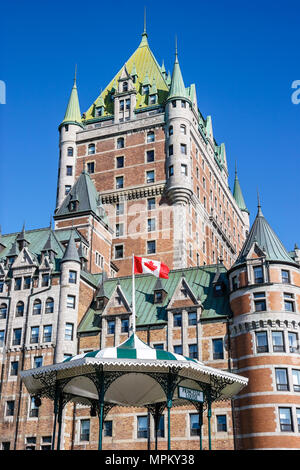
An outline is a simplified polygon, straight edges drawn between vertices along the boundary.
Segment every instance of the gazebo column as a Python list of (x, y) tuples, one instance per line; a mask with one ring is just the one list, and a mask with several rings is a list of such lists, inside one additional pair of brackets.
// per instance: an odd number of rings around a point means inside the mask
[(168, 426), (168, 450), (171, 450), (171, 415), (172, 401), (174, 392), (176, 385), (178, 382), (178, 373), (171, 370), (170, 370), (168, 374), (167, 381), (167, 404)]
[(98, 450), (102, 450), (103, 426), (104, 408), (104, 392), (105, 394), (104, 385), (104, 375), (102, 371), (102, 373), (98, 375), (99, 383), (99, 433)]
[(149, 411), (152, 415), (154, 420), (155, 443), (155, 450), (157, 450), (158, 444), (158, 429), (160, 420), (166, 405), (163, 401), (162, 403), (156, 403), (152, 405), (148, 405), (147, 407)]
[(54, 450), (55, 446), (56, 428), (58, 411), (58, 407), (59, 397), (58, 391), (57, 389), (55, 393), (54, 406), (54, 421), (53, 428), (52, 439), (51, 450)]
[(62, 422), (63, 404), (63, 398), (62, 394), (59, 394), (58, 405), (58, 429), (57, 446), (57, 450), (60, 450), (61, 438)]
[(212, 402), (210, 390), (209, 389), (206, 393), (207, 402), (208, 408), (207, 408), (208, 426), (208, 445), (210, 451), (212, 449), (211, 436), (211, 419), (212, 413), (211, 406)]

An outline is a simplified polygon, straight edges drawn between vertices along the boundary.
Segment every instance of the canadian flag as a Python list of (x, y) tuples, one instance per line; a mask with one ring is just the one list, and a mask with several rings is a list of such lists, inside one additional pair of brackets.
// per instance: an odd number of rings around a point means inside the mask
[(152, 274), (157, 277), (168, 279), (168, 277), (169, 269), (167, 265), (161, 262), (151, 260), (146, 258), (135, 256), (134, 257), (134, 273), (137, 274), (149, 273)]

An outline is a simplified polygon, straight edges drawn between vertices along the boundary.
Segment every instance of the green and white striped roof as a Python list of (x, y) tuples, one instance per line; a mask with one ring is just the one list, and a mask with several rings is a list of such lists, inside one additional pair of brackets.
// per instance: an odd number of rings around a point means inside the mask
[(162, 350), (157, 350), (150, 347), (138, 338), (137, 334), (132, 334), (128, 339), (116, 347), (110, 347), (86, 353), (79, 354), (66, 359), (62, 362), (67, 362), (85, 358), (108, 359), (129, 359), (173, 361), (190, 361), (201, 364), (200, 361), (177, 354)]

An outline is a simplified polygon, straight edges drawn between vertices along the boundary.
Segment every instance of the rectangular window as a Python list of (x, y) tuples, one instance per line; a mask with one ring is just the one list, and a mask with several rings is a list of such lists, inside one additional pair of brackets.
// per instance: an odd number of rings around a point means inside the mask
[(186, 102), (182, 100), (181, 101), (181, 106), (182, 108), (186, 108)]
[(33, 367), (35, 368), (42, 367), (43, 363), (43, 357), (41, 356), (35, 356), (33, 362)]
[(169, 165), (168, 174), (169, 172), (169, 177), (171, 177), (174, 173), (174, 168), (172, 164), (170, 167)]
[(284, 293), (284, 305), (285, 311), (292, 312), (296, 311), (295, 310), (294, 301), (294, 295), (290, 293)]
[(150, 210), (154, 210), (155, 208), (155, 198), (148, 198), (147, 201), (147, 209)]
[(124, 224), (122, 223), (118, 223), (116, 224), (115, 233), (116, 237), (118, 237), (118, 238), (123, 236), (124, 234)]
[(154, 150), (149, 150), (146, 155), (147, 155), (146, 161), (148, 162), (146, 163), (153, 162), (155, 158), (155, 155)]
[(124, 166), (124, 156), (120, 156), (116, 157), (116, 168), (123, 168)]
[(253, 268), (254, 278), (254, 282), (255, 284), (262, 283), (264, 282), (263, 275), (263, 270), (261, 266), (258, 266)]
[(159, 350), (164, 350), (164, 344), (162, 343), (157, 343), (159, 344), (154, 344), (153, 347), (154, 349)]
[(118, 176), (120, 177), (116, 177), (116, 189), (122, 189), (124, 185), (124, 180), (123, 176)]
[(212, 339), (213, 353), (213, 359), (216, 360), (220, 359), (224, 359), (223, 344), (223, 340), (222, 338)]
[(173, 315), (173, 326), (176, 327), (181, 327), (182, 325), (182, 315), (181, 313), (177, 313)]
[(16, 329), (14, 329), (13, 332), (13, 339), (12, 344), (15, 345), (20, 345), (21, 343), (22, 329), (20, 328)]
[(122, 202), (120, 202), (116, 204), (116, 215), (123, 215), (124, 213), (124, 203)]
[(176, 100), (173, 100), (172, 103), (172, 107), (175, 108), (176, 106)]
[(129, 110), (130, 108), (130, 99), (126, 99), (125, 102), (126, 106), (126, 110)]
[(290, 275), (289, 271), (285, 270), (281, 270), (282, 283), (286, 283), (289, 284), (290, 282)]
[(31, 285), (31, 277), (27, 276), (25, 277), (24, 278), (24, 289), (30, 289)]
[(13, 416), (14, 414), (14, 408), (15, 402), (13, 401), (7, 401), (6, 404), (6, 416)]
[(88, 419), (82, 419), (80, 422), (80, 441), (89, 441), (90, 437), (90, 420)]
[(300, 410), (298, 407), (296, 410), (297, 424), (298, 432), (300, 432)]
[(188, 315), (188, 324), (189, 326), (196, 325), (197, 323), (197, 313), (195, 312), (189, 312)]
[(300, 392), (300, 370), (294, 369), (292, 370), (293, 384), (293, 388), (295, 392)]
[(21, 290), (22, 278), (15, 278), (15, 288), (13, 289), (17, 290)]
[(255, 311), (258, 312), (262, 311), (266, 311), (266, 304), (265, 293), (263, 292), (257, 292), (259, 293), (254, 293), (254, 301)]
[(183, 354), (183, 350), (182, 345), (174, 345), (174, 353), (177, 354), (181, 355)]
[(187, 171), (187, 165), (183, 164), (181, 164), (181, 174), (185, 176), (189, 175), (188, 174)]
[(107, 437), (112, 437), (113, 433), (112, 435), (112, 426), (113, 422), (111, 420), (109, 421), (104, 421), (104, 436)]
[(198, 359), (198, 348), (197, 344), (190, 344), (189, 347), (189, 357), (192, 358)]
[(4, 289), (4, 281), (0, 281), (0, 293), (2, 293)]
[(173, 155), (173, 145), (169, 145), (169, 150), (168, 148), (169, 152), (168, 150), (169, 156), (171, 156)]
[(65, 185), (65, 195), (66, 195), (70, 192), (71, 188), (71, 185)]
[(148, 417), (146, 416), (138, 416), (137, 419), (137, 438), (145, 438), (145, 440), (148, 436)]
[(11, 364), (10, 371), (10, 375), (13, 376), (17, 376), (18, 374), (18, 361), (12, 361)]
[(269, 351), (268, 344), (267, 332), (265, 331), (261, 332), (256, 332), (256, 341), (257, 351), (258, 353), (267, 352)]
[(281, 408), (280, 406), (279, 410), (279, 414), (280, 428), (282, 432), (286, 432), (293, 431), (293, 427), (292, 418), (291, 408), (283, 407)]
[(187, 153), (187, 148), (186, 144), (182, 144), (181, 142), (180, 146), (181, 154), (182, 154), (186, 155)]
[(152, 171), (147, 171), (146, 177), (147, 183), (154, 183), (155, 179), (155, 177), (154, 170), (150, 170)]
[(65, 340), (70, 341), (74, 340), (73, 339), (74, 325), (71, 323), (66, 323), (65, 326)]
[(154, 240), (150, 241), (147, 241), (147, 254), (155, 254), (156, 252), (156, 241)]
[(46, 325), (45, 327), (44, 325), (43, 338), (43, 342), (51, 342), (52, 334), (52, 326), (50, 325)]
[(69, 274), (69, 283), (74, 284), (78, 283), (77, 282), (77, 272), (75, 271), (71, 271), (70, 269)]
[(129, 320), (127, 319), (122, 319), (121, 322), (121, 333), (127, 333), (129, 330)]
[(67, 308), (70, 308), (75, 309), (75, 301), (76, 297), (72, 295), (68, 295), (67, 298)]
[(148, 232), (155, 231), (155, 220), (153, 217), (152, 219), (148, 219), (147, 223), (148, 231)]
[(120, 111), (124, 111), (124, 100), (120, 100), (119, 105), (119, 109)]
[(217, 424), (217, 432), (227, 432), (227, 419), (226, 415), (218, 415), (216, 416)]
[(199, 436), (200, 434), (199, 415), (198, 413), (191, 413), (190, 416), (190, 436)]
[(39, 409), (36, 405), (35, 400), (34, 396), (33, 398), (32, 396), (30, 404), (29, 417), (38, 417)]
[(68, 176), (72, 176), (73, 172), (73, 167), (71, 166), (66, 166), (66, 175)]
[(87, 162), (87, 171), (89, 174), (93, 174), (95, 171), (95, 163), (93, 162)]
[(298, 351), (298, 334), (293, 332), (288, 332), (289, 349), (290, 353), (297, 353)]
[(33, 327), (31, 327), (31, 330), (30, 343), (38, 343), (39, 339), (39, 327), (37, 326)]
[(107, 321), (107, 333), (110, 334), (115, 334), (115, 320), (111, 320)]
[(283, 332), (281, 331), (272, 331), (272, 338), (273, 348), (273, 352), (285, 352), (284, 339)]
[(124, 255), (123, 245), (115, 245), (115, 259), (122, 259)]
[(49, 274), (43, 274), (42, 277), (42, 279), (41, 283), (42, 287), (48, 287), (49, 283)]
[(287, 369), (283, 368), (277, 368), (275, 369), (276, 383), (276, 387), (278, 391), (285, 391), (289, 390), (288, 380)]
[(0, 330), (0, 347), (3, 347), (4, 345), (4, 340), (5, 332), (4, 330)]

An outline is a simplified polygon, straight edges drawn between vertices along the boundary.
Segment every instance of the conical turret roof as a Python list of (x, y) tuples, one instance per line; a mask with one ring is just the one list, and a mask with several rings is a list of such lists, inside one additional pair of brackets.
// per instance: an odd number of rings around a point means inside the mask
[(172, 76), (170, 90), (168, 97), (168, 100), (176, 97), (177, 98), (185, 98), (189, 99), (187, 94), (182, 75), (178, 59), (177, 49), (176, 47), (175, 60)]
[(242, 249), (234, 265), (244, 263), (254, 243), (264, 252), (268, 261), (277, 261), (291, 263), (295, 264), (294, 260), (289, 255), (284, 246), (263, 215), (260, 204), (259, 203), (257, 215)]
[(240, 210), (245, 212), (249, 213), (249, 212), (246, 206), (242, 192), (238, 178), (237, 173), (237, 168), (235, 171), (235, 179), (234, 183), (233, 196)]
[(73, 230), (72, 229), (69, 241), (64, 255), (61, 261), (61, 263), (68, 261), (74, 261), (80, 263), (81, 263), (75, 241), (75, 231)]
[(82, 122), (80, 108), (78, 95), (76, 82), (76, 78), (75, 76), (73, 87), (70, 96), (66, 112), (63, 120), (61, 124), (78, 124), (82, 127)]

